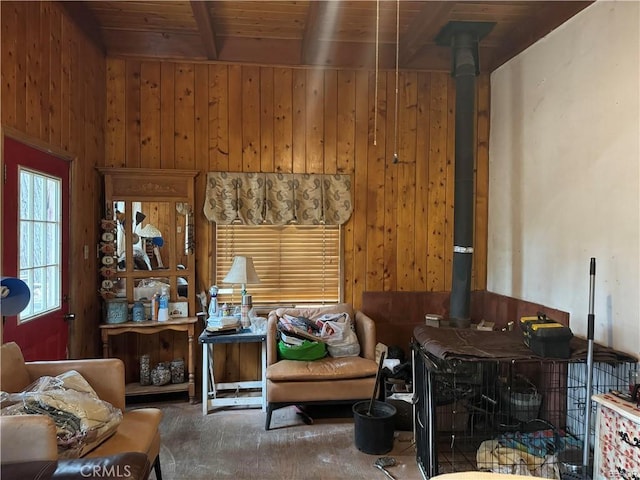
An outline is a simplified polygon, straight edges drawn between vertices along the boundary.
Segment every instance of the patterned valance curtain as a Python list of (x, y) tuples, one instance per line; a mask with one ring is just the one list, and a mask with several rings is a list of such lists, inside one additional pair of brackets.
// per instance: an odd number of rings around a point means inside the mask
[(290, 224), (313, 225), (339, 225), (345, 223), (351, 215), (353, 206), (351, 196), (351, 180), (349, 175), (263, 173), (208, 172), (204, 214), (209, 220), (222, 225), (237, 224), (259, 225), (264, 224), (283, 225)]

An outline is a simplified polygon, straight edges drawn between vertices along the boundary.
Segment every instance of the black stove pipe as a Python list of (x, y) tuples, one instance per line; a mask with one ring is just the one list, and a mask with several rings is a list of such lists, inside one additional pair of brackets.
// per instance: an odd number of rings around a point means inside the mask
[(452, 287), (450, 299), (450, 320), (452, 324), (461, 327), (468, 327), (470, 323), (470, 298), (473, 250), (474, 214), (474, 160), (475, 144), (474, 125), (476, 77), (477, 67), (474, 52), (477, 47), (476, 36), (468, 32), (459, 32), (453, 38), (453, 74), (455, 78), (456, 90), (455, 117), (455, 173), (454, 246), (452, 280)]
[(455, 114), (455, 137), (454, 246), (450, 303), (450, 322), (452, 326), (465, 327), (470, 326), (470, 304), (473, 249), (474, 214), (475, 104), (476, 77), (479, 73), (478, 56), (478, 42), (491, 31), (495, 23), (491, 22), (468, 22), (452, 21), (443, 27), (435, 39), (437, 45), (451, 47), (451, 72), (455, 80), (456, 91)]

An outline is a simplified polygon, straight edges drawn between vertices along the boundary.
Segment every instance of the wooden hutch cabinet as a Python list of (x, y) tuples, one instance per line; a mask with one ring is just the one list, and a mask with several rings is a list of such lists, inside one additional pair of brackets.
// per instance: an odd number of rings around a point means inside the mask
[[(136, 395), (188, 391), (191, 402), (195, 401), (195, 352), (196, 302), (194, 236), (194, 205), (195, 171), (163, 169), (100, 168), (104, 181), (105, 206), (100, 243), (101, 261), (101, 293), (105, 307), (105, 316), (100, 327), (103, 346), (103, 355), (121, 358), (125, 363), (127, 387), (127, 395)], [(140, 357), (148, 354), (151, 370), (159, 363), (184, 359), (185, 381), (159, 386), (140, 381)], [(155, 321), (152, 309), (154, 293), (160, 293), (163, 288), (169, 293), (169, 320), (162, 322)], [(125, 322), (121, 316), (108, 316), (114, 304), (123, 309), (124, 302), (130, 311), (134, 303), (142, 303), (145, 307), (144, 318), (128, 316)]]

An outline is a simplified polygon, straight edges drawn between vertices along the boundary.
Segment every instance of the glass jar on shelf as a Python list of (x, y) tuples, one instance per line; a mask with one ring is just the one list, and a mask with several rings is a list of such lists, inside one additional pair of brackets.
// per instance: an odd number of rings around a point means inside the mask
[(155, 386), (160, 386), (165, 385), (171, 382), (171, 371), (167, 363), (168, 362), (160, 362), (151, 372), (151, 383)]
[(145, 354), (140, 356), (140, 380), (139, 382), (141, 386), (147, 386), (151, 384), (150, 371), (150, 356), (147, 354)]
[(171, 383), (182, 383), (185, 381), (184, 374), (185, 364), (184, 366), (184, 361), (181, 357), (173, 360), (170, 364), (171, 378)]

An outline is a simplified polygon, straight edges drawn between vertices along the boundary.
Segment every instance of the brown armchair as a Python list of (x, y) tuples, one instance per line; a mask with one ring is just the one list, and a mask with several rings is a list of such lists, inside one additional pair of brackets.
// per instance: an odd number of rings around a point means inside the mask
[[(359, 311), (354, 312), (351, 304), (339, 304), (333, 306), (314, 308), (281, 308), (270, 312), (267, 327), (267, 362), (266, 379), (267, 411), (265, 429), (269, 430), (273, 410), (289, 405), (324, 403), (343, 403), (366, 399), (372, 395), (378, 366), (375, 360), (376, 332), (373, 320)], [(327, 357), (314, 361), (299, 361), (279, 359), (277, 347), (277, 323), (279, 318), (286, 314), (314, 319), (326, 313), (348, 313), (354, 323), (360, 346), (360, 357)]]
[[(111, 457), (129, 452), (138, 452), (146, 454), (149, 464), (153, 465), (158, 480), (162, 478), (159, 458), (160, 442), (159, 424), (162, 418), (162, 412), (155, 408), (125, 409), (125, 388), (124, 363), (118, 359), (102, 359), (26, 362), (18, 345), (12, 342), (0, 346), (0, 390), (12, 393), (20, 392), (42, 376), (54, 376), (74, 369), (83, 376), (96, 392), (99, 398), (122, 410), (123, 418), (115, 433), (97, 447), (86, 454), (83, 459), (97, 459), (101, 457)], [(3, 470), (12, 464), (45, 462), (57, 459), (57, 447), (55, 426), (48, 416), (29, 415), (14, 417), (0, 417), (0, 431), (2, 438), (2, 446), (1, 457)]]

